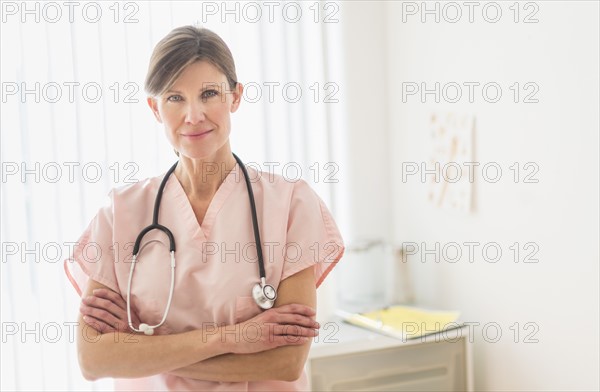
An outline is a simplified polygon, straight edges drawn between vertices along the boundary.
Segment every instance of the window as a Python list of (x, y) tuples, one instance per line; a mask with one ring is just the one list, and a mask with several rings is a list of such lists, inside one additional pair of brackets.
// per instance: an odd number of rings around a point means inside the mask
[(334, 21), (337, 2), (280, 2), (269, 11), (265, 3), (225, 2), (83, 2), (79, 3), (3, 2), (2, 47), (2, 206), (2, 390), (81, 390), (110, 388), (110, 380), (88, 383), (80, 376), (75, 349), (75, 323), (79, 299), (64, 275), (63, 260), (68, 257), (72, 246), (101, 205), (110, 188), (161, 173), (176, 159), (160, 125), (156, 123), (146, 104), (143, 83), (152, 47), (174, 27), (197, 23), (221, 34), (235, 56), (238, 79), (247, 86), (241, 109), (233, 116), (232, 149), (247, 163), (254, 162), (266, 171), (265, 163), (276, 162), (275, 173), (307, 180), (336, 214), (336, 200), (344, 196), (335, 190), (340, 152), (337, 141), (341, 127), (340, 89), (334, 75), (339, 75), (335, 24), (321, 23), (326, 15)]

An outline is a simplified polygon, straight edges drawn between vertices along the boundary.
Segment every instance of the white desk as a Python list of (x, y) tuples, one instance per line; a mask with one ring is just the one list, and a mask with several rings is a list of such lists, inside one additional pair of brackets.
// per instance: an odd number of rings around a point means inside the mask
[(472, 391), (471, 345), (466, 327), (411, 340), (402, 341), (344, 323), (339, 318), (322, 324), (318, 341), (313, 342), (307, 363), (307, 369), (312, 391)]

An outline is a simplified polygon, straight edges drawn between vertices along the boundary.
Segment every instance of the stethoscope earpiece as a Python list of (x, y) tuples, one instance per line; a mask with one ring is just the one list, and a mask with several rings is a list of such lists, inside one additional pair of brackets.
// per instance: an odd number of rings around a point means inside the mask
[(154, 328), (150, 327), (148, 324), (144, 323), (143, 323), (139, 325), (139, 330), (145, 334), (145, 335), (149, 335), (149, 336), (154, 334)]

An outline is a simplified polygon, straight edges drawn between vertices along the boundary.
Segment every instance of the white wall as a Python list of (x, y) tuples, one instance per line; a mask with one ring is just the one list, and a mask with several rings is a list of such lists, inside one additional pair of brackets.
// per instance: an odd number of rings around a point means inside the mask
[[(499, 243), (504, 255), (497, 263), (487, 263), (477, 251), (471, 264), (465, 254), (457, 263), (429, 259), (423, 264), (418, 254), (409, 259), (419, 304), (432, 307), (461, 310), (466, 321), (481, 323), (474, 333), (475, 390), (598, 390), (599, 271), (598, 230), (599, 61), (598, 2), (576, 2), (536, 2), (538, 24), (514, 23), (511, 2), (500, 2), (503, 15), (499, 23), (488, 23), (482, 18), (481, 7), (474, 12), (475, 23), (468, 23), (466, 13), (460, 23), (434, 22), (432, 15), (423, 24), (418, 14), (402, 21), (403, 2), (344, 2), (342, 9), (346, 69), (345, 100), (348, 110), (349, 165), (353, 237), (385, 237), (397, 242), (425, 242), (429, 249), (450, 242)], [(504, 169), (502, 180), (496, 183), (484, 182), (479, 174), (474, 182), (474, 209), (469, 215), (437, 209), (425, 199), (428, 186), (415, 179), (403, 182), (401, 176), (402, 162), (427, 162), (430, 152), (428, 120), (432, 112), (471, 112), (476, 115), (475, 160), (481, 163), (496, 162)], [(471, 81), (500, 83), (504, 95), (498, 104), (485, 103), (478, 89), (474, 103), (435, 103), (430, 95), (425, 104), (416, 99), (402, 102), (402, 82), (427, 82), (430, 87), (437, 81), (442, 83)], [(538, 104), (513, 103), (509, 86), (516, 82), (535, 82), (539, 87)], [(509, 166), (514, 162), (534, 162), (539, 166), (538, 183), (513, 183)], [(510, 246), (515, 242), (522, 244), (531, 241), (539, 245), (538, 264), (515, 263)], [(481, 326), (492, 323), (501, 327), (501, 340), (491, 344), (492, 329), (484, 337)], [(538, 343), (524, 343), (530, 332)], [(521, 9), (521, 19), (535, 9)], [(520, 333), (515, 340), (515, 322)]]
[(387, 91), (385, 87), (387, 82), (386, 70), (387, 64), (381, 58), (386, 55), (384, 41), (386, 31), (384, 22), (385, 16), (381, 3), (353, 2), (341, 2), (342, 6), (339, 18), (344, 46), (341, 51), (343, 56), (344, 79), (340, 82), (341, 102), (349, 116), (345, 121), (344, 135), (348, 152), (343, 163), (344, 184), (348, 190), (347, 201), (350, 205), (350, 217), (346, 219), (350, 232), (344, 233), (346, 242), (351, 243), (355, 240), (369, 238), (389, 238), (391, 227), (388, 211), (391, 207), (389, 176), (390, 167), (378, 163), (388, 161), (389, 147), (389, 139), (386, 99)]

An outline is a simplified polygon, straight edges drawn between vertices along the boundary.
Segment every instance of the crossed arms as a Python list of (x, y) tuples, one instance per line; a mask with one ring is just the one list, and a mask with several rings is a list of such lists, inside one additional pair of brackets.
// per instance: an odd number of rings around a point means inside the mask
[[(234, 325), (241, 332), (245, 323), (253, 322), (253, 327), (260, 326), (260, 339), (236, 339), (235, 334), (230, 333), (233, 327), (217, 327), (170, 335), (147, 336), (140, 334), (131, 335), (117, 330), (101, 332), (92, 327), (96, 320), (106, 320), (115, 316), (123, 317), (125, 311), (120, 296), (98, 282), (91, 280), (84, 294), (79, 318), (77, 347), (80, 366), (85, 379), (93, 380), (105, 377), (124, 378), (138, 378), (164, 373), (209, 381), (231, 382), (273, 380), (292, 381), (300, 378), (310, 347), (310, 339), (315, 336), (318, 325), (315, 321), (316, 292), (313, 268), (307, 268), (280, 282), (277, 299), (274, 307), (245, 322)], [(103, 293), (102, 298), (94, 294), (94, 289), (98, 293)], [(121, 301), (105, 299), (119, 297)]]

